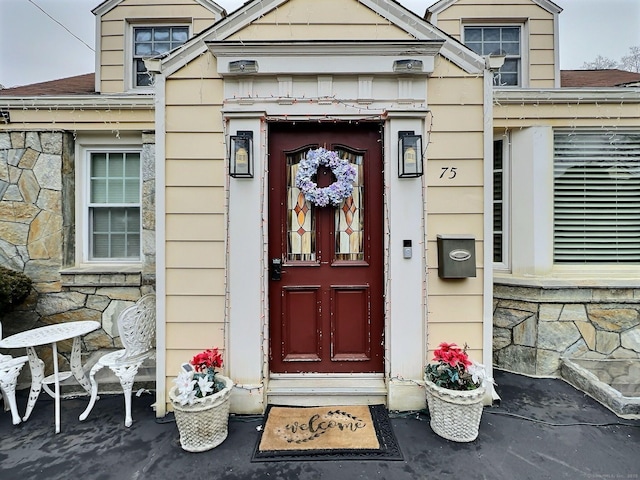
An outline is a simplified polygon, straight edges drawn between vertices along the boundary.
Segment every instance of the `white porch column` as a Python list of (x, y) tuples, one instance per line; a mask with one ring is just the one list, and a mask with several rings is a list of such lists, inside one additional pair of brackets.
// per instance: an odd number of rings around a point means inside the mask
[(254, 178), (229, 178), (227, 260), (228, 271), (227, 294), (227, 318), (228, 322), (227, 353), (230, 377), (236, 385), (232, 393), (231, 408), (234, 413), (262, 413), (264, 409), (264, 346), (265, 278), (264, 251), (266, 244), (263, 227), (265, 211), (266, 159), (264, 126), (260, 121), (264, 114), (250, 112), (238, 117), (229, 117), (225, 134), (227, 149), (229, 144), (229, 135), (234, 135), (239, 131), (253, 131)]
[[(423, 183), (424, 177), (408, 178), (398, 178), (398, 131), (412, 131), (423, 136), (423, 145), (427, 141), (424, 130), (425, 112), (390, 112), (391, 118), (385, 130), (385, 150), (387, 179), (385, 179), (387, 208), (387, 270), (386, 275), (387, 323), (386, 329), (387, 371), (389, 378), (388, 405), (391, 410), (411, 410), (425, 408), (425, 392), (418, 382), (422, 382), (426, 343), (425, 318), (426, 286), (425, 203)], [(403, 258), (403, 245), (405, 240), (411, 240), (413, 254), (411, 258)]]
[(553, 129), (549, 126), (537, 126), (513, 131), (511, 136), (512, 182), (511, 191), (513, 192), (511, 209), (512, 223), (512, 275), (544, 275), (549, 273), (553, 265)]

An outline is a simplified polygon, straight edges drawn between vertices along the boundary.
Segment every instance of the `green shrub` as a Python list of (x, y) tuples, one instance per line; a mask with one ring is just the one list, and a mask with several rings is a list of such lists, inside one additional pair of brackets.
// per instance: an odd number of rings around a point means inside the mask
[(21, 303), (26, 299), (30, 292), (32, 284), (32, 280), (23, 273), (6, 268), (0, 266), (0, 313), (8, 312)]

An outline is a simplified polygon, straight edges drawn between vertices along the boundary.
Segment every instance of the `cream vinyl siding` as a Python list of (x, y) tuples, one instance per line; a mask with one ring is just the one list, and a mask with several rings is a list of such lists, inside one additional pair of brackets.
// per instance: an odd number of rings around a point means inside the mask
[(241, 31), (229, 37), (230, 40), (263, 40), (322, 39), (358, 40), (363, 39), (371, 40), (390, 39), (398, 40), (415, 38), (357, 2), (341, 0), (326, 0), (310, 2), (304, 1), (291, 0), (276, 9), (268, 13)]
[(154, 0), (153, 4), (143, 0), (125, 0), (116, 7), (104, 14), (100, 20), (99, 58), (100, 80), (100, 93), (120, 93), (125, 91), (130, 84), (124, 75), (130, 75), (131, 69), (128, 63), (127, 42), (131, 42), (129, 29), (132, 23), (151, 25), (156, 23), (190, 25), (192, 36), (211, 26), (218, 19), (215, 14), (194, 0)]
[(226, 224), (226, 183), (225, 152), (221, 111), (223, 95), (222, 79), (218, 78), (215, 58), (206, 52), (168, 78), (165, 91), (166, 107), (165, 113), (166, 237), (166, 346), (166, 391), (173, 385), (177, 366), (206, 348), (219, 347), (225, 352)]
[[(529, 0), (493, 0), (489, 3), (485, 0), (460, 0), (438, 14), (436, 26), (458, 40), (462, 39), (462, 30), (466, 24), (479, 25), (505, 25), (520, 24), (523, 30), (521, 42), (522, 54), (522, 66), (524, 74), (528, 71), (528, 81), (524, 81), (524, 86), (535, 88), (553, 88), (555, 84), (554, 21), (554, 15)], [(528, 47), (528, 51), (523, 50)]]
[[(484, 186), (484, 135), (483, 78), (470, 76), (440, 56), (436, 62), (436, 70), (428, 81), (428, 104), (433, 116), (431, 131), (425, 159), (427, 249), (426, 253), (428, 269), (427, 288), (428, 347), (430, 360), (433, 350), (442, 342), (454, 342), (461, 346), (468, 344), (470, 354), (475, 361), (482, 361), (483, 339), (483, 310)], [(477, 276), (460, 281), (443, 280), (438, 277), (437, 234), (472, 234), (476, 240), (476, 250)], [(456, 176), (450, 179), (452, 167), (456, 169)]]

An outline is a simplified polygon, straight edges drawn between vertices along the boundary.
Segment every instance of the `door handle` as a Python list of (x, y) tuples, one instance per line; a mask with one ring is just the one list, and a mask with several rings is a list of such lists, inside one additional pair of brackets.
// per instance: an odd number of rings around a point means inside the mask
[(272, 258), (271, 260), (270, 271), (270, 279), (274, 281), (279, 281), (281, 280), (282, 270), (282, 259), (280, 258)]

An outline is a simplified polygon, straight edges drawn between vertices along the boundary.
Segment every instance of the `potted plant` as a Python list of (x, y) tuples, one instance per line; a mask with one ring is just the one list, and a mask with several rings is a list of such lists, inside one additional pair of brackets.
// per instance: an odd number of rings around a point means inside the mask
[(485, 390), (484, 384), (485, 376), (484, 366), (470, 360), (466, 352), (467, 346), (462, 349), (455, 344), (441, 343), (434, 353), (434, 363), (427, 364), (425, 371), (425, 381), (431, 428), (437, 434), (446, 439), (458, 442), (470, 442), (477, 438), (480, 421), (482, 413)]
[(204, 351), (194, 356), (189, 363), (183, 364), (180, 372), (174, 381), (176, 385), (169, 391), (169, 396), (172, 403), (177, 426), (180, 434), (180, 442), (183, 449), (192, 452), (200, 452), (212, 449), (222, 443), (228, 435), (228, 420), (230, 404), (230, 396), (233, 385), (232, 380), (218, 373), (216, 369), (221, 368), (223, 364), (222, 356), (217, 348), (213, 348)]

